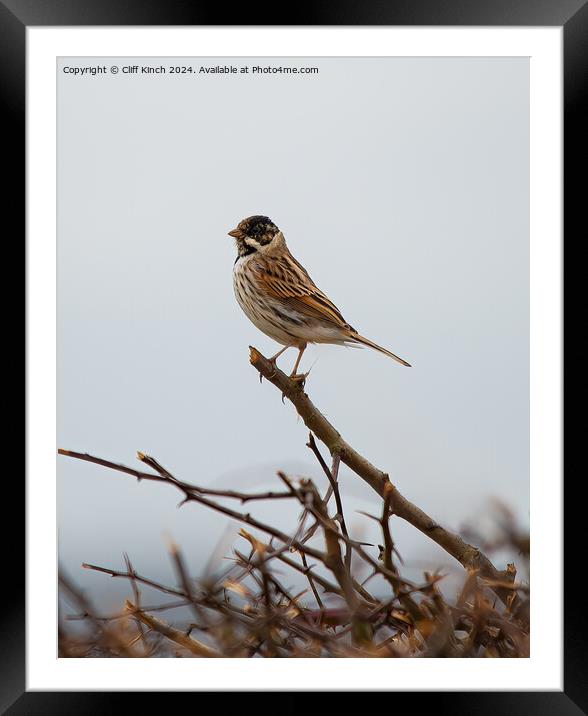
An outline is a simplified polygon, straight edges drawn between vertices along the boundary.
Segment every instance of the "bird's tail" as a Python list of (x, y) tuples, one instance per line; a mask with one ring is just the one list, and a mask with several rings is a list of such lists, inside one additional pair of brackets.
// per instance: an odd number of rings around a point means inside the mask
[(390, 351), (380, 346), (366, 338), (354, 332), (350, 337), (353, 341), (369, 347), (382, 353), (395, 360), (404, 366), (411, 367), (409, 363), (404, 360)]

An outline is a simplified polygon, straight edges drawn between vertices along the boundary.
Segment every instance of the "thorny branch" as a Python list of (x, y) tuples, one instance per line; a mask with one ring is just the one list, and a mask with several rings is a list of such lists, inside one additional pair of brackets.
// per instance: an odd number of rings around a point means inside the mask
[[(325, 444), (332, 456), (338, 455), (340, 460), (368, 484), (380, 497), (385, 498), (390, 485), (394, 514), (408, 522), (435, 542), (464, 566), (469, 571), (477, 571), (481, 576), (499, 583), (512, 581), (509, 571), (498, 571), (488, 557), (477, 548), (467, 543), (458, 535), (442, 527), (423, 511), (404, 497), (390, 481), (388, 474), (373, 465), (346, 442), (337, 430), (316, 407), (304, 391), (304, 385), (291, 379), (254, 348), (250, 346), (250, 362), (262, 376), (279, 389), (283, 395), (291, 402), (309, 430)], [(512, 598), (512, 590), (497, 585), (494, 590), (501, 600), (505, 603)]]
[[(251, 364), (289, 399), (311, 432), (308, 443), (328, 481), (328, 489), (322, 498), (311, 479), (294, 480), (282, 472), (276, 473), (287, 490), (250, 493), (227, 490), (214, 490), (180, 480), (153, 458), (139, 451), (136, 456), (150, 471), (136, 469), (84, 453), (59, 449), (59, 454), (97, 464), (138, 479), (168, 484), (182, 494), (181, 505), (191, 502), (224, 515), (268, 536), (269, 542), (242, 528), (239, 534), (249, 545), (249, 555), (234, 546), (232, 564), (215, 578), (210, 573), (198, 580), (190, 576), (185, 558), (170, 539), (168, 549), (178, 584), (166, 585), (139, 574), (125, 553), (125, 571), (85, 563), (83, 567), (128, 581), (133, 596), (118, 614), (101, 616), (71, 581), (61, 578), (63, 598), (78, 611), (59, 620), (60, 656), (139, 656), (170, 655), (201, 657), (301, 657), (519, 656), (528, 656), (528, 585), (515, 580), (514, 564), (499, 572), (485, 554), (435, 522), (401, 495), (388, 476), (355, 451), (311, 402), (299, 381), (292, 381), (252, 347)], [(423, 583), (417, 584), (401, 575), (402, 561), (395, 547), (389, 522), (393, 515), (404, 519), (439, 544), (466, 568), (467, 578), (454, 605), (447, 602), (438, 587), (443, 575), (425, 573)], [(369, 552), (375, 546), (352, 539), (347, 525), (337, 478), (341, 461), (367, 482), (382, 498), (381, 516), (365, 515), (379, 523), (383, 542), (376, 557)], [(223, 503), (223, 499), (250, 502), (287, 499), (299, 503), (303, 509), (293, 535)], [(500, 517), (501, 547), (528, 545), (528, 539), (518, 531), (509, 512), (503, 509)], [(156, 614), (175, 609), (190, 610), (195, 621), (182, 630)], [(143, 606), (140, 586), (176, 598), (173, 602)], [(283, 572), (305, 576), (309, 587), (297, 593), (284, 581)], [(377, 576), (388, 591), (386, 597), (367, 590), (365, 584)], [(319, 449), (315, 436), (330, 450), (332, 464), (329, 468)], [(68, 623), (87, 624), (85, 636), (69, 632)], [(371, 573), (360, 581), (354, 567), (360, 564)], [(490, 589), (500, 596), (504, 607), (488, 596)], [(328, 505), (332, 496), (335, 503), (333, 515)], [(325, 548), (315, 546), (320, 537)]]

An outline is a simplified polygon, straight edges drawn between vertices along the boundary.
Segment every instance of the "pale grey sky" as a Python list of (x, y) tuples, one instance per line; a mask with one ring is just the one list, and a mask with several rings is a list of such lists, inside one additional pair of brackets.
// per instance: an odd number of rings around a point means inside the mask
[[(409, 370), (374, 352), (325, 346), (308, 349), (302, 367), (313, 367), (306, 390), (353, 446), (388, 473), (405, 496), (453, 529), (481, 515), (491, 495), (505, 500), (525, 523), (528, 519), (529, 374), (528, 61), (523, 58), (227, 58), (62, 58), (58, 68), (58, 446), (133, 464), (136, 449), (152, 455), (180, 477), (200, 484), (239, 489), (277, 487), (277, 468), (325, 481), (306, 444), (307, 430), (270, 384), (261, 384), (247, 360), (249, 343), (269, 356), (279, 348), (250, 324), (237, 305), (232, 290), (233, 241), (225, 234), (245, 215), (267, 213), (283, 231), (291, 250), (358, 331), (413, 363)], [(59, 556), (68, 573), (92, 592), (112, 599), (128, 592), (125, 585), (79, 569), (82, 560), (120, 568), (124, 549), (141, 572), (173, 581), (162, 536), (166, 531), (185, 549), (193, 574), (200, 570), (228, 522), (193, 504), (178, 510), (179, 493), (163, 486), (143, 483), (89, 464), (58, 458)], [(317, 75), (130, 75), (76, 76), (62, 72), (64, 66), (115, 65), (311, 65), (320, 68)], [(377, 527), (353, 511), (379, 511), (376, 498), (351, 472), (342, 469), (341, 484), (352, 533), (377, 543)], [(392, 523), (398, 546), (409, 566), (453, 566), (452, 560), (408, 526)], [(249, 508), (286, 529), (294, 525), (297, 511), (282, 503)], [(290, 371), (296, 352), (283, 355), (279, 365)]]

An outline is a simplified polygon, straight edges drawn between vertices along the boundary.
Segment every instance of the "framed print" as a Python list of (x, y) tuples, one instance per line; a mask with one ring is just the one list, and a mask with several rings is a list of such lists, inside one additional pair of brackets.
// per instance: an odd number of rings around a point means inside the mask
[[(563, 223), (572, 250), (581, 186), (562, 179), (580, 164), (585, 137), (580, 119), (588, 12), (581, 1), (554, 6), (473, 4), (465, 11), (417, 2), (412, 8), (341, 7), (281, 18), (253, 13), (227, 21), (206, 8), (154, 3), (125, 5), (2, 2), (3, 103), (11, 128), (11, 177), (22, 177), (26, 159), (27, 350), (26, 551), (10, 574), (26, 561), (26, 591), (4, 613), (3, 707), (10, 713), (106, 711), (123, 692), (393, 691), (405, 698), (433, 694), (461, 712), (583, 713), (588, 709), (583, 672), (586, 616), (581, 605), (573, 481), (563, 494)], [(22, 182), (9, 186), (6, 206), (22, 218)]]

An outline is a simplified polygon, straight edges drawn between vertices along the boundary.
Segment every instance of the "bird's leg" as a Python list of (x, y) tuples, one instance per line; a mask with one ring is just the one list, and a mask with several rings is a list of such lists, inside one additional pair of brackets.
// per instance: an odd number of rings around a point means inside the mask
[(297, 375), (297, 371), (303, 354), (307, 346), (306, 342), (299, 346), (299, 352), (292, 372), (290, 375), (291, 379), (301, 383), (304, 383), (307, 374)]
[(277, 358), (281, 355), (290, 347), (292, 346), (288, 345), (287, 345), (279, 351), (275, 355), (270, 358), (269, 357), (269, 362), (275, 365), (276, 365)]
[[(286, 345), (286, 346), (276, 353), (275, 355), (268, 359), (271, 364), (273, 365), (274, 369), (274, 376), (277, 369), (277, 358), (289, 348), (291, 347), (290, 345)], [(260, 384), (262, 381), (262, 375), (260, 372)]]

